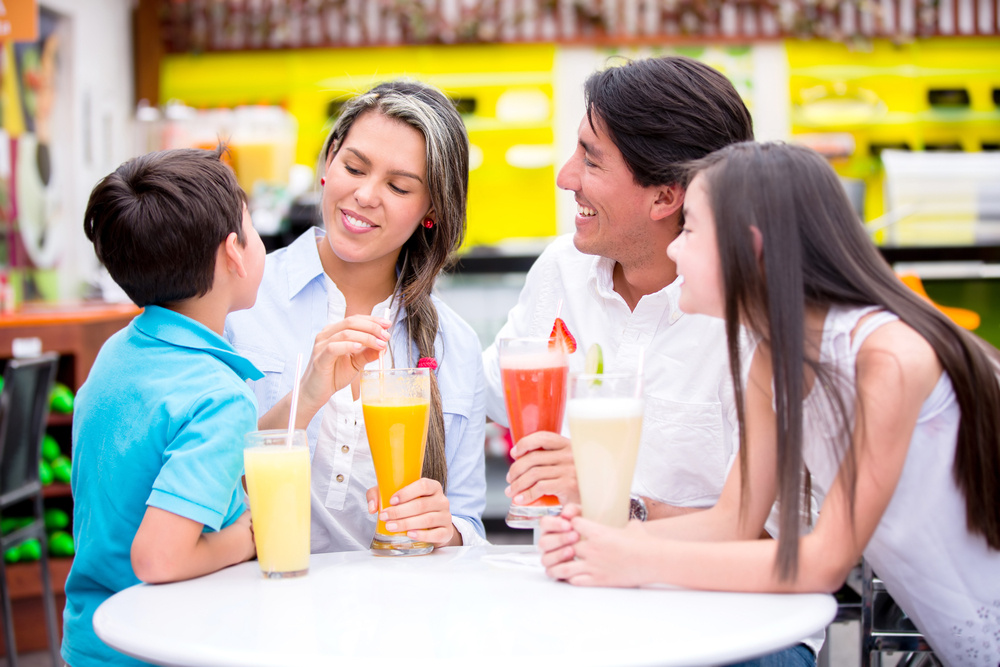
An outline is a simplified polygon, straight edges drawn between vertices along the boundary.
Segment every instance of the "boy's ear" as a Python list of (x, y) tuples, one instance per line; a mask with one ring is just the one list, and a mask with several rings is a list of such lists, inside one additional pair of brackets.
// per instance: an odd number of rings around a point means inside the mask
[(651, 210), (651, 217), (655, 220), (662, 220), (667, 218), (680, 210), (683, 204), (684, 198), (684, 189), (678, 184), (672, 184), (670, 185), (657, 188), (656, 195)]
[(231, 232), (226, 238), (220, 249), (225, 258), (227, 270), (235, 272), (241, 278), (245, 278), (247, 274), (244, 263), (243, 256), (243, 246), (240, 245), (236, 232)]

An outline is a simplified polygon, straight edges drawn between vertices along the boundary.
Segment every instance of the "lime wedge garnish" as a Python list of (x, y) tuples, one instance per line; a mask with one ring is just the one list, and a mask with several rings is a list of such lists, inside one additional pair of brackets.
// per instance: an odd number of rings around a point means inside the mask
[(592, 343), (587, 350), (585, 360), (585, 372), (589, 374), (603, 374), (603, 354), (601, 348), (598, 343)]

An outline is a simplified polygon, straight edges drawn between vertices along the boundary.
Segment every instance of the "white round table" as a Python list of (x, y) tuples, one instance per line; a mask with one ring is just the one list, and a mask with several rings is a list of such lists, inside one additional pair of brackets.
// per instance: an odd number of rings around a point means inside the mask
[(775, 595), (700, 592), (688, 590), (580, 588), (547, 579), (533, 547), (447, 547), (424, 557), (382, 558), (363, 552), (312, 555), (308, 576), (287, 580), (264, 580), (256, 562), (244, 563), (195, 580), (165, 585), (141, 585), (119, 592), (99, 607), (94, 617), (94, 629), (103, 641), (125, 654), (162, 665), (236, 666), (405, 664), (410, 665), (448, 665), (503, 664), (513, 667), (532, 665), (717, 665), (763, 655), (794, 644), (832, 622), (837, 607), (831, 595)]

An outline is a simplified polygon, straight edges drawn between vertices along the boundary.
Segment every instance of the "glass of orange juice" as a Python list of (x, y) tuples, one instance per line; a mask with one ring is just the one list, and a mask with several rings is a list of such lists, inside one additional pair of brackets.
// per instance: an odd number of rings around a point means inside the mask
[[(366, 430), (379, 489), (380, 505), (379, 511), (389, 506), (391, 497), (398, 491), (421, 478), (429, 420), (430, 394), (430, 369), (426, 368), (405, 369), (365, 370), (361, 377), (361, 399)], [(378, 520), (376, 532), (370, 547), (374, 554), (388, 556), (406, 556), (428, 554), (434, 549), (432, 544), (411, 539), (403, 532), (397, 533), (389, 532), (382, 520)]]
[[(499, 360), (511, 435), (515, 444), (523, 437), (537, 431), (561, 432), (566, 401), (568, 362), (567, 355), (562, 347), (551, 343), (551, 338), (505, 338), (499, 341)], [(505, 521), (512, 528), (536, 528), (541, 516), (557, 514), (562, 510), (557, 496), (545, 495), (526, 506), (511, 504)]]
[(304, 430), (295, 430), (290, 440), (287, 430), (252, 431), (246, 435), (244, 452), (245, 474), (258, 560), (262, 572), (266, 578), (281, 578), (301, 576), (308, 572), (310, 549), (310, 455)]

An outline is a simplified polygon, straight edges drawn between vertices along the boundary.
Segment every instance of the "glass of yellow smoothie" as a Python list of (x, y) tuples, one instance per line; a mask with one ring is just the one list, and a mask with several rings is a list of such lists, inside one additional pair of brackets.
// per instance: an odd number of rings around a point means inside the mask
[(571, 444), (584, 517), (608, 526), (621, 527), (628, 522), (630, 503), (630, 491), (641, 438), (643, 409), (641, 375), (633, 374), (570, 374), (567, 407)]
[(244, 452), (245, 474), (258, 560), (262, 572), (266, 578), (281, 578), (301, 576), (308, 572), (310, 549), (310, 459), (305, 430), (296, 430), (289, 443), (288, 430), (265, 430), (247, 433)]
[[(391, 497), (398, 491), (421, 478), (428, 426), (430, 401), (430, 368), (367, 370), (361, 376), (361, 399), (367, 435), (379, 489), (380, 504), (379, 511), (389, 506)], [(392, 533), (387, 530), (384, 522), (379, 519), (371, 546), (371, 551), (377, 555), (392, 556), (420, 555), (430, 553), (434, 548), (430, 543), (413, 540), (404, 533)]]

